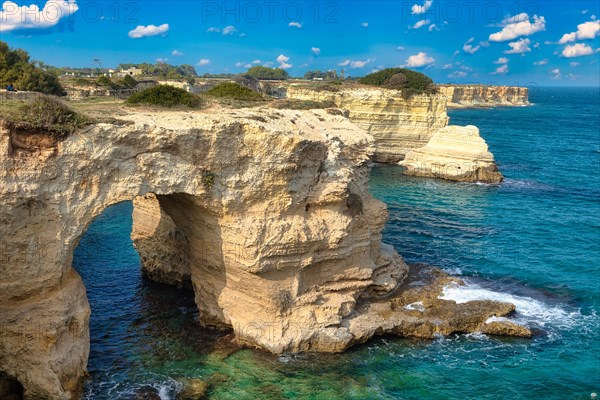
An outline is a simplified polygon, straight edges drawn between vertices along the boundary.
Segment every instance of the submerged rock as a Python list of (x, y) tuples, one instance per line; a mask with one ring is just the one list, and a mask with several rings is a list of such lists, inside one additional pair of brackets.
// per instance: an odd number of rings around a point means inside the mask
[(205, 395), (209, 388), (209, 383), (197, 378), (191, 378), (193, 379), (188, 379), (183, 382), (184, 387), (182, 391), (177, 394), (176, 399), (179, 400), (201, 400), (205, 398)]

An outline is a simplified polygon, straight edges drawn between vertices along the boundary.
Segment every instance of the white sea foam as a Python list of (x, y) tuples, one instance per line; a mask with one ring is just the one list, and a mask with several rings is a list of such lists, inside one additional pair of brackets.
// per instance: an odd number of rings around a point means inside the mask
[(492, 316), (485, 321), (486, 324), (489, 324), (493, 322), (501, 322), (510, 321), (510, 319), (505, 317), (502, 317)]
[[(569, 311), (565, 308), (545, 303), (530, 297), (526, 297), (492, 290), (482, 287), (474, 283), (466, 281), (464, 286), (453, 284), (446, 286), (443, 290), (443, 294), (438, 298), (446, 300), (451, 300), (457, 303), (464, 303), (475, 300), (492, 300), (514, 304), (516, 307), (515, 321), (530, 326), (537, 326), (543, 328), (549, 326), (560, 328), (571, 328), (583, 322), (584, 317), (579, 310), (575, 310)], [(487, 322), (491, 322), (489, 318)]]
[(424, 311), (425, 309), (423, 302), (419, 301), (419, 302), (412, 303), (405, 306), (404, 307), (405, 309), (410, 310)]
[(168, 387), (166, 386), (161, 386), (159, 390), (158, 394), (161, 400), (171, 400), (171, 397), (169, 393), (170, 391)]

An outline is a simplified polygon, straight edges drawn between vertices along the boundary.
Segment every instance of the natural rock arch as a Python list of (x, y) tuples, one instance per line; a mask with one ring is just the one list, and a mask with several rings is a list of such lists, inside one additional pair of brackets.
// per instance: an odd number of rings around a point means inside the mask
[[(360, 296), (384, 293), (397, 287), (407, 268), (391, 247), (381, 248), (381, 232), (387, 216), (385, 206), (370, 196), (367, 189), (368, 159), (373, 139), (342, 117), (330, 115), (324, 111), (306, 112), (263, 110), (252, 112), (246, 110), (219, 116), (200, 113), (164, 113), (158, 115), (131, 113), (132, 125), (96, 124), (52, 147), (36, 146), (36, 138), (15, 138), (16, 133), (2, 130), (0, 138), (1, 175), (0, 196), (0, 228), (2, 259), (0, 289), (0, 369), (23, 384), (26, 399), (72, 399), (86, 368), (89, 345), (89, 307), (82, 281), (71, 265), (74, 249), (89, 223), (108, 206), (154, 192), (165, 210), (184, 231), (189, 244), (191, 272), (202, 322), (231, 325), (239, 340), (275, 352), (308, 350), (339, 351), (364, 338), (356, 338), (342, 322), (352, 312)], [(209, 225), (212, 237), (210, 246), (219, 248), (208, 255), (196, 230)], [(30, 147), (14, 147), (15, 143), (30, 143)]]

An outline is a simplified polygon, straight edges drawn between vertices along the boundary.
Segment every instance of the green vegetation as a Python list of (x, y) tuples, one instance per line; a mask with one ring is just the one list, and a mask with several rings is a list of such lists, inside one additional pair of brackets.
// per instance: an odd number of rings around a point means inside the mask
[(120, 89), (121, 87), (109, 78), (105, 76), (101, 76), (97, 78), (96, 83), (100, 86), (105, 87), (111, 89)]
[(175, 66), (160, 62), (155, 64), (148, 63), (136, 64), (128, 63), (130, 64), (120, 64), (117, 68), (117, 70), (128, 69), (133, 67), (141, 69), (143, 75), (149, 76), (153, 76), (166, 79), (183, 79), (195, 77), (197, 76), (196, 70), (193, 66), (186, 64)]
[(262, 95), (245, 87), (233, 82), (223, 82), (207, 91), (205, 93), (207, 96), (240, 100), (251, 101), (260, 101), (265, 99), (262, 96)]
[(285, 80), (289, 78), (289, 74), (284, 70), (280, 68), (271, 68), (260, 66), (254, 66), (247, 71), (245, 75), (249, 76), (256, 79), (263, 80)]
[[(66, 95), (66, 93), (60, 84), (57, 75), (44, 69), (37, 67), (35, 62), (31, 62), (28, 53), (21, 49), (10, 49), (7, 43), (0, 41), (0, 87), (5, 88), (8, 84), (13, 84), (15, 89), (23, 91), (34, 91), (61, 96)], [(37, 65), (44, 65), (42, 62)]]
[(12, 115), (8, 122), (10, 127), (17, 130), (33, 133), (44, 133), (58, 139), (62, 139), (72, 134), (84, 126), (93, 122), (91, 120), (75, 112), (57, 98), (50, 96), (40, 95), (34, 99), (23, 103), (18, 109), (16, 113)]
[(120, 85), (127, 88), (133, 88), (137, 86), (138, 82), (133, 78), (129, 75), (127, 75), (120, 81)]
[(209, 171), (204, 171), (202, 175), (202, 183), (206, 190), (210, 190), (214, 184), (215, 178), (215, 174)]
[(406, 94), (410, 95), (418, 93), (434, 93), (436, 89), (433, 81), (428, 77), (422, 73), (403, 68), (388, 68), (365, 76), (358, 81), (363, 84), (401, 90)]
[(325, 101), (321, 102), (306, 100), (298, 100), (287, 99), (274, 102), (272, 106), (275, 108), (280, 109), (305, 110), (331, 108), (337, 106), (331, 101)]
[(304, 74), (304, 78), (310, 80), (314, 80), (312, 79), (319, 78), (325, 80), (329, 80), (338, 79), (337, 71), (336, 70), (332, 70), (321, 72), (320, 70), (317, 70), (313, 71), (308, 71)]
[(166, 85), (158, 85), (158, 86), (141, 91), (134, 94), (127, 99), (126, 103), (132, 105), (151, 105), (165, 107), (186, 106), (192, 108), (199, 107), (201, 104), (201, 99), (197, 96), (182, 89)]

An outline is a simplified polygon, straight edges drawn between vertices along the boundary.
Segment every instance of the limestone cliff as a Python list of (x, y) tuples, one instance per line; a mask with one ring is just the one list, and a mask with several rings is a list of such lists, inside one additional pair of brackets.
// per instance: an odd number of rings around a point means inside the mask
[(490, 107), (501, 106), (516, 106), (529, 105), (528, 92), (528, 88), (515, 86), (499, 86), (477, 85), (438, 85), (439, 92), (448, 98), (448, 108)]
[(446, 98), (439, 94), (419, 94), (406, 98), (398, 91), (366, 86), (343, 88), (338, 91), (317, 90), (306, 86), (298, 85), (290, 85), (287, 89), (287, 97), (291, 99), (317, 101), (332, 101), (336, 106), (349, 111), (349, 120), (373, 135), (375, 142), (375, 151), (372, 159), (377, 162), (390, 163), (401, 161), (409, 150), (424, 146), (435, 132), (448, 124), (448, 117), (446, 111)]
[(493, 155), (489, 151), (486, 142), (480, 137), (478, 128), (474, 126), (448, 126), (437, 131), (424, 147), (412, 150), (400, 164), (406, 168), (405, 175), (433, 177), (464, 182), (475, 182), (498, 183), (504, 178), (498, 171)]
[[(305, 351), (337, 352), (382, 333), (427, 337), (455, 332), (479, 331), (528, 336), (531, 332), (508, 321), (491, 325), (486, 324), (488, 317), (508, 315), (515, 307), (496, 302), (459, 304), (438, 299), (442, 285), (450, 282), (447, 278), (434, 279), (430, 291), (413, 289), (427, 280), (419, 275), (406, 287), (408, 268), (393, 248), (381, 243), (381, 232), (387, 217), (386, 206), (368, 193), (369, 156), (373, 149), (373, 138), (342, 116), (332, 115), (325, 110), (303, 111), (252, 109), (154, 113), (122, 109), (130, 124), (95, 124), (59, 143), (42, 134), (0, 129), (0, 256), (0, 375), (22, 384), (26, 399), (74, 399), (86, 368), (89, 351), (89, 307), (83, 283), (71, 264), (75, 247), (89, 223), (112, 203), (136, 199), (134, 238), (149, 277), (181, 285), (190, 280), (194, 290), (201, 324), (231, 327), (238, 342), (260, 347), (275, 353)], [(422, 311), (409, 310), (411, 303), (423, 297)]]
[[(360, 295), (386, 293), (402, 281), (407, 267), (392, 248), (381, 251), (381, 233), (387, 214), (385, 205), (370, 196), (367, 187), (369, 153), (373, 147), (371, 137), (344, 118), (323, 111), (307, 112), (266, 110), (222, 111), (216, 114), (201, 112), (130, 113), (131, 125), (97, 124), (59, 143), (51, 144), (25, 132), (2, 131), (0, 152), (0, 236), (3, 240), (0, 291), (0, 371), (22, 382), (28, 399), (66, 399), (74, 391), (85, 368), (89, 349), (89, 308), (81, 279), (71, 266), (73, 251), (88, 224), (107, 206), (153, 192), (171, 221), (146, 220), (145, 232), (168, 232), (175, 224), (182, 233), (181, 239), (189, 248), (190, 274), (203, 324), (231, 326), (239, 340), (276, 352), (308, 350), (339, 351), (350, 345), (353, 337), (340, 323), (353, 310)], [(176, 271), (176, 280), (185, 277)], [(185, 249), (180, 258), (188, 257)]]

